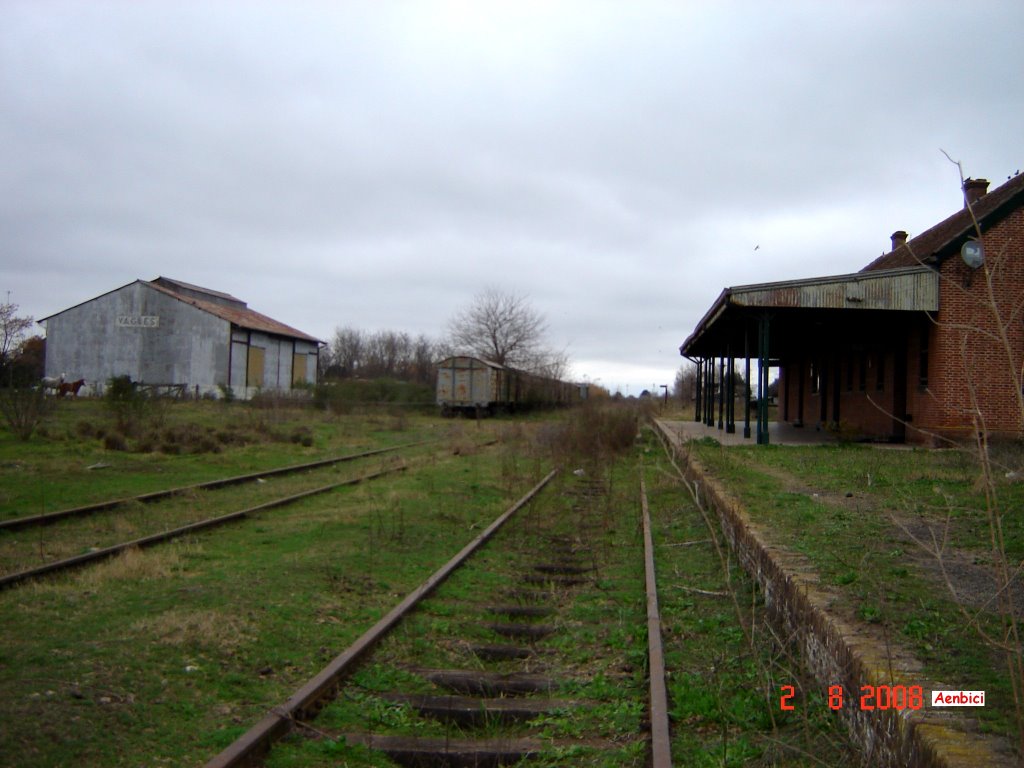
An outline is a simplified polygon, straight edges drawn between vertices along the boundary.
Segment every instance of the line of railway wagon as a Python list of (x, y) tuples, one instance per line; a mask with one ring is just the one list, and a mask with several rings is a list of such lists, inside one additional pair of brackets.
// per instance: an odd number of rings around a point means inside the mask
[(566, 406), (578, 404), (587, 399), (589, 385), (564, 381), (531, 373), (472, 356), (452, 356), (438, 363), (436, 401), (444, 416), (467, 415), (492, 415), (496, 413), (526, 410), (539, 407)]

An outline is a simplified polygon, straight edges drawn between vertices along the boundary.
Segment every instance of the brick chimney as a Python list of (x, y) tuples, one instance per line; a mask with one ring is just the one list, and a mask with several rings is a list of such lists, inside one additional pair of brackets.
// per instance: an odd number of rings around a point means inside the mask
[(975, 204), (980, 198), (986, 194), (989, 183), (987, 179), (975, 179), (967, 178), (963, 184), (963, 189), (965, 204), (965, 208), (969, 205)]
[(908, 233), (901, 230), (891, 233), (891, 249), (893, 252), (902, 246), (906, 244), (908, 237)]

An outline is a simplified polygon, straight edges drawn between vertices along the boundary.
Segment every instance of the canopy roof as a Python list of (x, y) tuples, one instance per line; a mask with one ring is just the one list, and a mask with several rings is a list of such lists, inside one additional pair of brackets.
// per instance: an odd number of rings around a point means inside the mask
[(934, 312), (938, 310), (939, 273), (926, 265), (911, 267), (733, 287), (724, 290), (680, 348), (680, 353), (685, 357), (744, 356), (745, 345), (750, 346), (750, 335), (758, 320), (767, 315), (771, 321), (770, 348), (774, 357), (784, 353), (789, 347), (804, 344), (816, 324), (846, 321), (857, 326), (883, 326), (899, 313)]

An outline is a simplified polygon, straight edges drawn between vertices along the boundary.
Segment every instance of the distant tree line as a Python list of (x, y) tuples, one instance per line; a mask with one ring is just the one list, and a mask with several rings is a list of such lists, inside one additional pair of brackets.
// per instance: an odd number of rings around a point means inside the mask
[[(470, 354), (502, 364), (554, 378), (564, 378), (569, 367), (565, 352), (549, 349), (543, 344), (544, 318), (532, 308), (525, 296), (488, 288), (475, 296), (472, 303), (449, 321), (449, 337), (439, 341), (424, 335), (392, 330), (367, 331), (350, 326), (338, 327), (320, 354), (320, 380), (327, 381), (391, 379), (396, 381), (433, 386), (436, 379), (438, 362), (455, 354)], [(33, 318), (19, 315), (17, 304), (0, 302), (0, 387), (34, 386), (45, 373), (45, 338), (27, 335), (34, 324)]]
[(543, 316), (533, 309), (526, 296), (489, 286), (477, 294), (471, 303), (448, 322), (448, 337), (438, 342), (422, 334), (416, 336), (393, 330), (367, 331), (349, 326), (338, 328), (320, 355), (321, 381), (339, 381), (349, 379), (388, 379), (419, 384), (433, 385), (437, 374), (436, 363), (455, 354), (469, 354), (503, 365), (558, 379), (564, 378), (568, 370), (568, 357), (563, 351), (549, 349), (544, 343), (545, 322)]
[[(693, 362), (687, 362), (682, 365), (676, 373), (671, 395), (684, 403), (693, 403), (697, 390), (698, 368)], [(739, 370), (734, 370), (735, 388), (737, 398), (745, 397), (745, 379), (743, 373)], [(779, 380), (777, 376), (769, 385), (766, 393), (769, 398), (778, 396)], [(716, 363), (715, 373), (716, 377), (716, 388), (722, 384), (717, 378), (720, 373)], [(752, 398), (756, 398), (756, 382), (750, 393)], [(752, 376), (756, 376), (756, 371), (752, 371)]]
[(450, 354), (447, 343), (434, 341), (422, 334), (413, 336), (405, 332), (389, 330), (367, 331), (351, 327), (339, 327), (320, 354), (321, 380), (329, 380), (386, 378), (413, 383), (432, 384), (436, 377), (436, 362)]

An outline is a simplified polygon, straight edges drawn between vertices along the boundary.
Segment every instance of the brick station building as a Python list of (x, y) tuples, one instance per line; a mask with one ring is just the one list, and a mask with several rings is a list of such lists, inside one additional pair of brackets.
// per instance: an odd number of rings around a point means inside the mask
[[(912, 239), (904, 231), (892, 234), (891, 250), (853, 274), (725, 288), (679, 350), (699, 367), (696, 419), (733, 433), (736, 429), (735, 365), (742, 362), (749, 382), (752, 359), (762, 373), (754, 392), (766, 392), (769, 366), (779, 369), (778, 419), (798, 427), (838, 429), (855, 439), (938, 444), (947, 438), (965, 439), (983, 429), (994, 435), (1024, 437), (1024, 177), (1018, 174), (991, 192), (985, 179), (964, 182), (964, 208)], [(756, 418), (757, 442), (767, 442), (767, 398), (759, 396)], [(747, 389), (743, 432), (750, 438), (750, 395)]]

